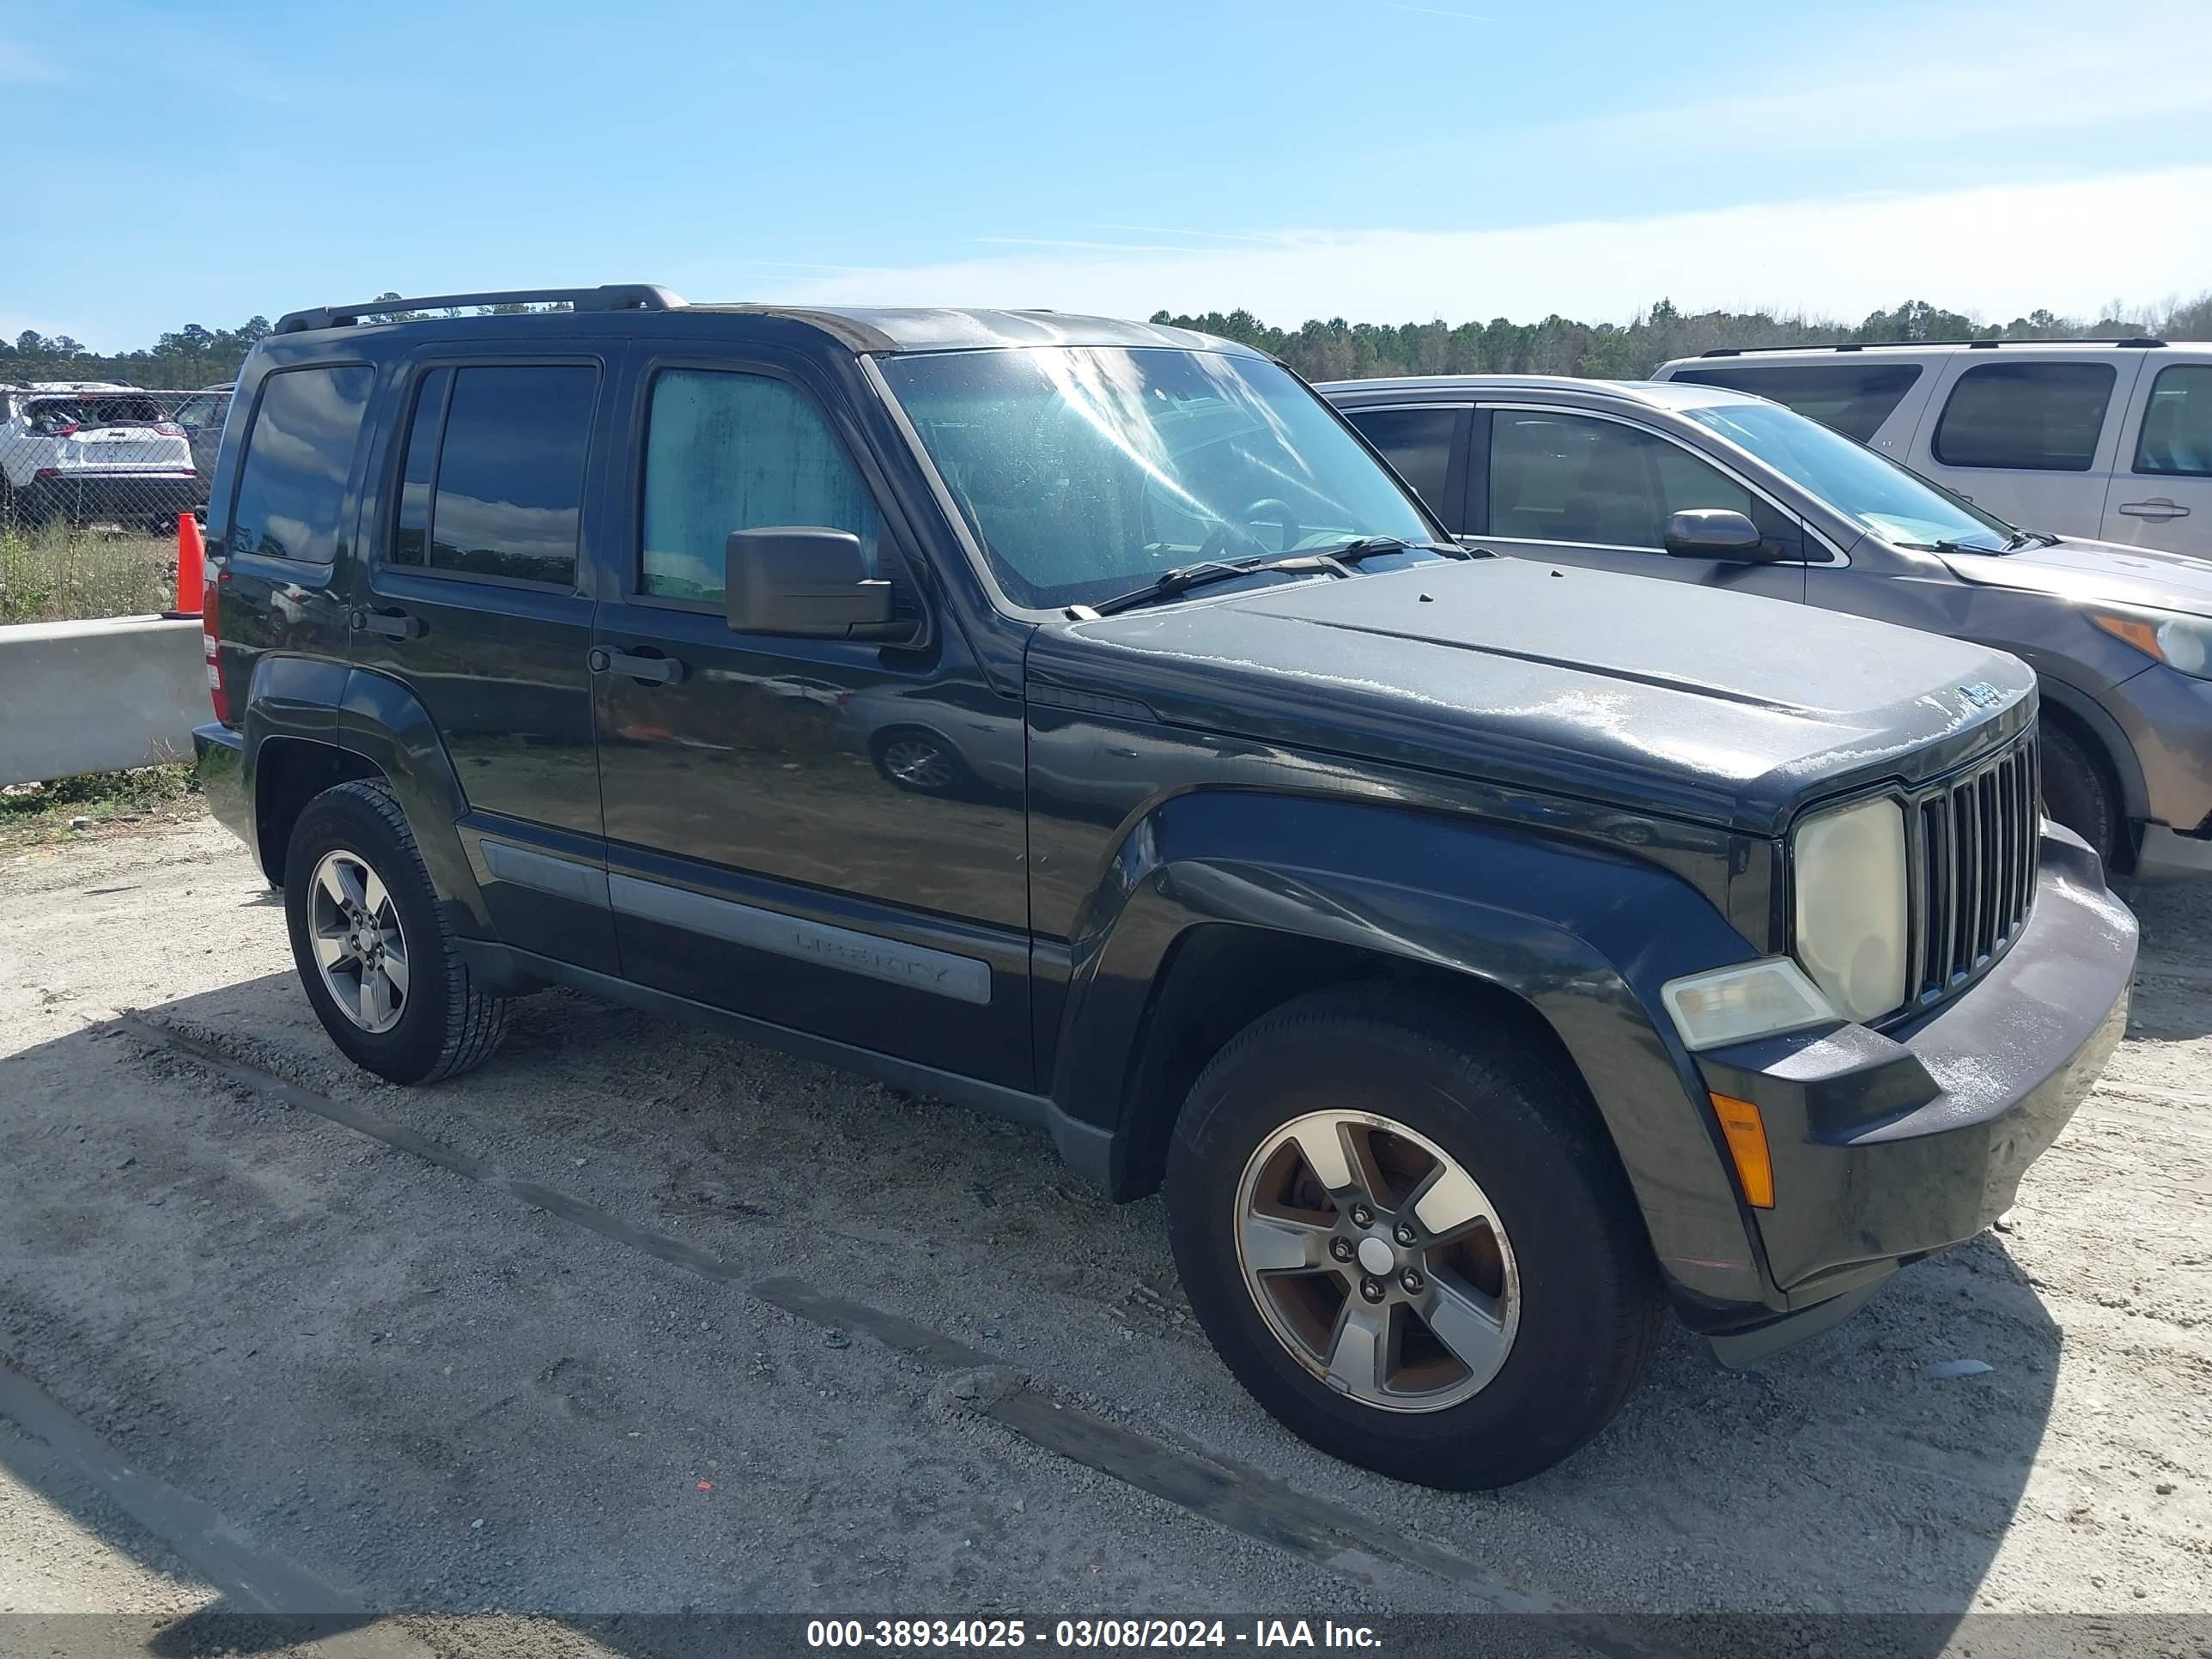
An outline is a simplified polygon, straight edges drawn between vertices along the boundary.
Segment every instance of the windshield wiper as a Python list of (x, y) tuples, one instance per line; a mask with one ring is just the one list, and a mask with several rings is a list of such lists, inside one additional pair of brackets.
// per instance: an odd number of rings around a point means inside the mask
[(1390, 536), (1370, 536), (1353, 538), (1334, 547), (1305, 550), (1310, 556), (1332, 559), (1340, 562), (1353, 563), (1372, 556), (1401, 551), (1431, 551), (1457, 559), (1471, 559), (1475, 556), (1470, 550), (1455, 544), (1429, 542), (1413, 542)]
[(1293, 574), (1322, 573), (1340, 577), (1350, 575), (1336, 552), (1327, 551), (1230, 561), (1212, 561), (1171, 568), (1143, 586), (1085, 605), (1070, 606), (1071, 611), (1085, 611), (1101, 617), (1178, 594), (1194, 587), (1261, 572)]
[(2032, 547), (2057, 545), (2061, 538), (2049, 532), (2024, 529), (2016, 529), (2008, 539), (2003, 550), (2008, 552), (2020, 550)]

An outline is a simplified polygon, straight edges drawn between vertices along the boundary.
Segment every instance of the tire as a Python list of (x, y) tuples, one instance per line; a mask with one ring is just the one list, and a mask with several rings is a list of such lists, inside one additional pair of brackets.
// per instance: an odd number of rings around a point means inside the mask
[[(506, 1032), (508, 1004), (475, 988), (404, 817), (388, 786), (356, 780), (315, 796), (301, 814), (288, 847), (284, 889), (288, 926), (297, 970), (310, 1002), (335, 1044), (356, 1064), (396, 1084), (426, 1083), (471, 1069), (489, 1057)], [(359, 988), (381, 980), (384, 994), (363, 997)], [(327, 953), (338, 958), (327, 973), (322, 957)]]
[[(1400, 1480), (1454, 1491), (1504, 1486), (1550, 1468), (1595, 1436), (1630, 1395), (1656, 1338), (1662, 1300), (1646, 1233), (1619, 1163), (1578, 1079), (1510, 1028), (1486, 1030), (1464, 1009), (1388, 986), (1315, 993), (1265, 1015), (1224, 1048), (1195, 1083), (1174, 1133), (1164, 1182), (1171, 1241), (1186, 1293), (1218, 1353), (1258, 1402), (1292, 1431), (1336, 1457)], [(1421, 1158), (1455, 1163), (1492, 1219), (1431, 1249), (1400, 1252), (1388, 1272), (1363, 1255), (1337, 1264), (1338, 1240), (1380, 1256), (1400, 1220), (1447, 1215), (1407, 1201)], [(1322, 1197), (1298, 1140), (1275, 1145), (1291, 1125), (1324, 1123), (1330, 1115), (1387, 1120), (1390, 1130), (1352, 1125), (1370, 1150), (1366, 1174), (1383, 1176), (1369, 1229), (1357, 1227), (1342, 1194)], [(1322, 1380), (1361, 1310), (1396, 1340), (1370, 1401)], [(1256, 1260), (1325, 1221), (1324, 1262), (1247, 1275), (1244, 1240)], [(1486, 1303), (1496, 1324), (1469, 1325), (1462, 1310)], [(1367, 1309), (1360, 1281), (1381, 1285), (1389, 1302)], [(1437, 1336), (1455, 1304), (1458, 1341), (1449, 1347)], [(1248, 1206), (1304, 1218), (1291, 1224), (1248, 1215)]]
[(2043, 803), (2045, 814), (2081, 836), (2101, 858), (2108, 877), (2126, 868), (2131, 849), (2124, 811), (2103, 759), (2069, 728), (2046, 720), (2040, 734)]

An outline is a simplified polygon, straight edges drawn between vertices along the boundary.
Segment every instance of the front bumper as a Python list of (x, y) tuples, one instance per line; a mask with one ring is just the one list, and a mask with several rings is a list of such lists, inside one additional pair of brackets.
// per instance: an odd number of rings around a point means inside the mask
[(2027, 1166), (2053, 1142), (2098, 1077), (2124, 1032), (2138, 937), (2133, 916), (2105, 887), (2096, 856), (2069, 832), (2045, 830), (2035, 902), (2024, 933), (1978, 983), (1933, 1012), (1885, 1033), (1851, 1024), (1829, 1034), (1764, 1039), (1698, 1056), (1708, 1088), (1759, 1105), (1774, 1164), (1776, 1205), (1750, 1214), (1772, 1293), (1765, 1307), (1685, 1306), (1685, 1318), (1712, 1337), (1723, 1358), (1738, 1362), (1824, 1328), (1905, 1262), (1974, 1236), (2008, 1208)]
[(34, 477), (27, 489), (33, 508), (45, 516), (64, 518), (74, 524), (172, 520), (198, 504), (200, 494), (195, 475), (187, 469), (172, 472), (64, 471), (57, 476)]

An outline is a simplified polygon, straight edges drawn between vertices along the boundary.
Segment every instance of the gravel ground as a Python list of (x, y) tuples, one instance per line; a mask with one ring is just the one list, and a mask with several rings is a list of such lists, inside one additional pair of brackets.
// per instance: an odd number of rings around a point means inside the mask
[[(2128, 1042), (2001, 1229), (1906, 1271), (1853, 1321), (1746, 1374), (1728, 1373), (1678, 1331), (1617, 1423), (1562, 1468), (1501, 1494), (1453, 1496), (1395, 1485), (1315, 1454), (1265, 1419), (1212, 1358), (1175, 1283), (1157, 1201), (1111, 1207), (1063, 1170), (1041, 1137), (959, 1109), (559, 992), (530, 1000), (489, 1067), (430, 1090), (395, 1090), (341, 1062), (295, 987), (277, 905), (237, 844), (207, 821), (89, 837), (0, 861), (0, 1613), (170, 1617), (240, 1602), (254, 1574), (327, 1605), (424, 1614), (490, 1609), (553, 1615), (666, 1611), (1374, 1613), (1478, 1610), (2191, 1613), (2212, 1605), (2212, 889), (2139, 890), (2147, 954)], [(352, 1632), (364, 1653), (439, 1650), (404, 1620)], [(1991, 1369), (1943, 1379), (1925, 1368), (1960, 1358)], [(205, 1041), (214, 1057), (161, 1041), (164, 1029)]]

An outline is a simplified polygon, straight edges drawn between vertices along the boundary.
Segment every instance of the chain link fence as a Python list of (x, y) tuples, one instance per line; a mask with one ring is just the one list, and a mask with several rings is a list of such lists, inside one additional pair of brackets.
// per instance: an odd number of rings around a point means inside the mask
[(228, 385), (189, 390), (141, 388), (109, 381), (0, 381), (0, 623), (70, 619), (165, 610), (173, 604), (178, 515), (204, 507), (231, 393)]

